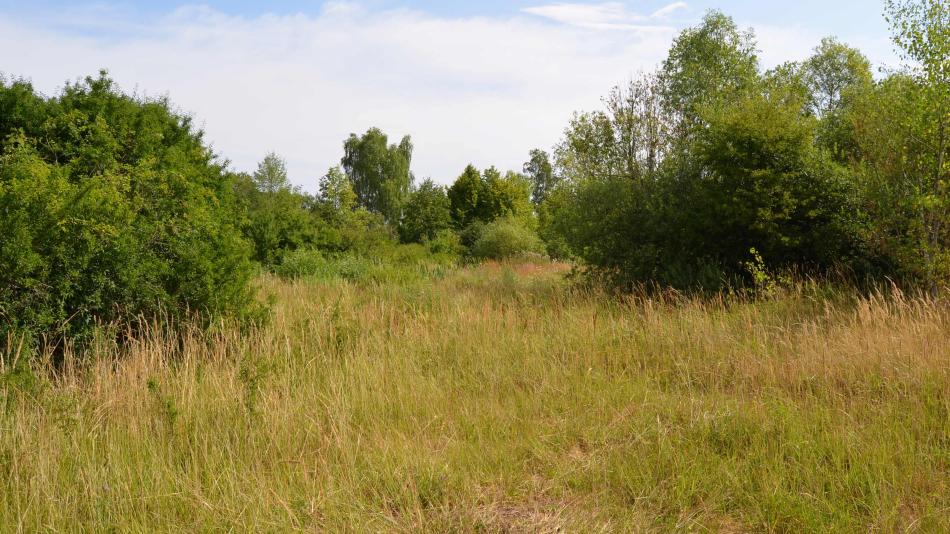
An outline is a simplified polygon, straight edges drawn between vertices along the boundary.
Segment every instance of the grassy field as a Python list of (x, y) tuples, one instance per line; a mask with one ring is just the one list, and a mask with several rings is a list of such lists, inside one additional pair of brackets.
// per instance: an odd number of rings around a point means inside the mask
[(262, 288), (273, 300), (274, 318), (265, 328), (243, 333), (223, 328), (216, 333), (151, 331), (123, 350), (100, 348), (95, 364), (71, 367), (59, 375), (6, 360), (0, 373), (0, 532), (289, 532), (293, 531), (494, 532), (950, 532), (950, 305), (895, 296), (861, 299), (806, 289), (768, 301), (748, 302), (740, 299), (612, 298), (570, 288), (557, 265), (486, 265), (388, 282), (261, 279)]

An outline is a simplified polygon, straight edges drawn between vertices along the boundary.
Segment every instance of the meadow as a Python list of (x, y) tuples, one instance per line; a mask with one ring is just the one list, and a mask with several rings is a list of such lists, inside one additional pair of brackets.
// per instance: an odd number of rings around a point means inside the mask
[(84, 361), (69, 355), (61, 368), (11, 352), (0, 367), (0, 532), (929, 532), (950, 531), (950, 309), (944, 301), (886, 291), (862, 297), (812, 282), (762, 300), (736, 295), (688, 297), (675, 293), (618, 297), (573, 284), (563, 264), (514, 262), (396, 272), (386, 275), (284, 279), (262, 274), (257, 283), (271, 305), (271, 320), (261, 327), (168, 328), (157, 324), (119, 345), (102, 341)]

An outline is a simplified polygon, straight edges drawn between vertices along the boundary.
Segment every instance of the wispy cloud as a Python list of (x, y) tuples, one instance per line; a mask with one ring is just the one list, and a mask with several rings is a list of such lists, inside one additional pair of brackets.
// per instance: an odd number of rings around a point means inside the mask
[(668, 5), (648, 15), (643, 14), (630, 10), (624, 2), (607, 2), (598, 4), (578, 3), (559, 3), (525, 8), (524, 12), (568, 25), (598, 30), (666, 31), (667, 27), (661, 24), (662, 20), (678, 10), (689, 7), (685, 2), (676, 2)]
[(690, 8), (686, 2), (678, 1), (670, 4), (655, 11), (651, 16), (653, 18), (663, 18), (667, 17), (680, 10), (684, 10)]
[[(649, 15), (639, 15), (618, 2), (598, 5), (558, 4), (529, 10), (533, 16), (450, 18), (404, 9), (377, 12), (357, 3), (335, 1), (315, 15), (232, 16), (207, 7), (186, 7), (152, 17), (126, 11), (106, 11), (112, 31), (100, 24), (101, 9), (71, 9), (68, 13), (35, 15), (23, 10), (0, 14), (0, 50), (4, 51), (1, 68), (8, 75), (29, 76), (40, 90), (50, 95), (66, 81), (90, 74), (105, 66), (123, 88), (151, 95), (168, 94), (180, 108), (194, 115), (218, 153), (232, 160), (235, 168), (250, 171), (269, 149), (286, 156), (293, 181), (314, 190), (317, 177), (340, 159), (345, 136), (377, 125), (395, 136), (412, 134), (415, 144), (414, 170), (419, 177), (430, 176), (443, 183), (453, 180), (468, 163), (518, 170), (531, 148), (556, 144), (573, 111), (599, 107), (601, 97), (610, 87), (660, 63), (681, 24), (665, 18), (681, 8), (679, 1)], [(764, 32), (762, 43), (776, 60), (791, 59), (788, 46), (797, 42), (796, 53), (817, 44), (817, 37), (787, 30)], [(634, 31), (606, 31), (602, 28), (621, 28)]]
[(350, 1), (337, 0), (335, 1), (328, 1), (323, 6), (323, 13), (327, 15), (336, 16), (343, 16), (359, 14), (363, 11), (363, 7), (358, 3)]

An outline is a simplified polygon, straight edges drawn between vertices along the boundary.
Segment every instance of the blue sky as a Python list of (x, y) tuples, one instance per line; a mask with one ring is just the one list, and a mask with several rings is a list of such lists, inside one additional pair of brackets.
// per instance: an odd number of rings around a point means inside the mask
[(834, 35), (863, 50), (876, 65), (896, 63), (878, 0), (803, 0), (784, 2), (742, 0), (524, 1), (273, 0), (268, 2), (207, 0), (193, 3), (173, 0), (80, 2), (59, 0), (0, 1), (0, 73), (30, 78), (42, 92), (53, 93), (66, 82), (107, 67), (122, 88), (145, 96), (168, 95), (185, 112), (194, 115), (219, 154), (231, 160), (235, 169), (248, 170), (268, 151), (275, 150), (287, 159), (293, 182), (313, 191), (317, 177), (339, 161), (342, 140), (350, 133), (378, 125), (395, 137), (411, 133), (416, 146), (415, 174), (448, 183), (469, 163), (517, 169), (533, 147), (549, 148), (557, 142), (573, 111), (596, 108), (610, 87), (657, 66), (677, 32), (696, 23), (707, 9), (720, 9), (757, 33), (763, 67), (804, 58), (823, 36)]
[[(800, 24), (834, 33), (853, 30), (872, 32), (876, 31), (885, 36), (887, 32), (881, 13), (881, 3), (874, 0), (800, 0), (781, 2), (762, 0), (699, 0), (688, 3), (693, 11), (720, 9), (738, 18), (778, 24)], [(222, 12), (246, 16), (256, 16), (268, 13), (297, 14), (318, 14), (323, 10), (324, 0), (208, 0), (196, 2), (183, 2), (179, 0), (118, 1), (90, 2), (86, 4), (133, 10), (143, 13), (159, 14), (189, 3), (206, 5)], [(479, 0), (471, 1), (419, 0), (409, 1), (387, 0), (367, 0), (361, 3), (371, 9), (382, 10), (400, 8), (416, 9), (440, 16), (457, 17), (486, 16), (491, 17), (516, 15), (524, 9), (540, 5), (560, 3), (601, 4), (605, 2), (553, 2), (518, 0)], [(29, 10), (60, 9), (65, 6), (75, 6), (78, 2), (66, 0), (31, 0)], [(645, 12), (652, 12), (673, 2), (662, 0), (626, 2), (633, 9)], [(0, 0), (0, 6), (11, 11), (24, 11), (24, 0)]]

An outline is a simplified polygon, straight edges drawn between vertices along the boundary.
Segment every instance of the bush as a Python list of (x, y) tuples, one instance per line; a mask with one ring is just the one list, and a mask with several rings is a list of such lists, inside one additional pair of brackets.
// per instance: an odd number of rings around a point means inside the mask
[(327, 272), (329, 269), (329, 263), (327, 259), (321, 251), (314, 249), (296, 249), (298, 250), (289, 251), (284, 254), (281, 263), (274, 268), (274, 273), (283, 278), (297, 278), (309, 276), (313, 276)]
[(461, 245), (465, 251), (471, 252), (482, 235), (487, 223), (477, 220), (462, 229), (458, 234)]
[(450, 228), (452, 223), (449, 200), (444, 187), (436, 185), (430, 180), (425, 180), (411, 195), (403, 210), (403, 216), (398, 229), (401, 240), (405, 243), (419, 243), (433, 239), (441, 232)]
[(8, 116), (0, 123), (2, 146), (0, 168), (0, 335), (45, 336), (51, 340), (88, 340), (98, 324), (159, 316), (180, 320), (197, 313), (205, 317), (224, 314), (243, 315), (251, 308), (249, 248), (237, 229), (231, 183), (187, 118), (173, 113), (166, 101), (144, 101), (121, 95), (104, 75), (81, 84), (67, 86), (62, 95), (49, 101), (36, 96), (29, 85), (18, 81), (10, 88), (0, 82), (0, 100), (28, 99), (38, 112)]
[(398, 283), (418, 281), (444, 274), (447, 267), (455, 263), (459, 256), (446, 254), (433, 254), (425, 246), (418, 244), (381, 246), (370, 255), (355, 252), (335, 253), (326, 253), (316, 249), (301, 249), (287, 252), (279, 265), (273, 269), (278, 276), (291, 279), (302, 278), (311, 278), (321, 280), (345, 280), (353, 282), (375, 282)]
[(484, 259), (503, 259), (529, 253), (535, 253), (540, 254), (544, 252), (544, 246), (538, 237), (536, 233), (511, 219), (501, 219), (485, 225), (479, 237), (472, 248), (472, 255), (477, 258)]
[(275, 273), (284, 278), (298, 278), (309, 277), (323, 280), (342, 279), (353, 281), (362, 279), (373, 267), (375, 262), (370, 258), (350, 253), (333, 254), (327, 255), (316, 249), (299, 249), (286, 253), (280, 265), (275, 268)]
[(460, 238), (458, 234), (451, 230), (443, 230), (437, 234), (434, 238), (425, 242), (431, 254), (455, 257), (460, 256), (463, 252), (463, 246)]
[(267, 155), (253, 175), (240, 174), (233, 176), (238, 204), (242, 215), (244, 236), (253, 246), (253, 259), (265, 266), (273, 266), (286, 251), (315, 245), (319, 240), (327, 238), (324, 224), (306, 208), (310, 198), (289, 182), (285, 163), (277, 154), (272, 153)]

